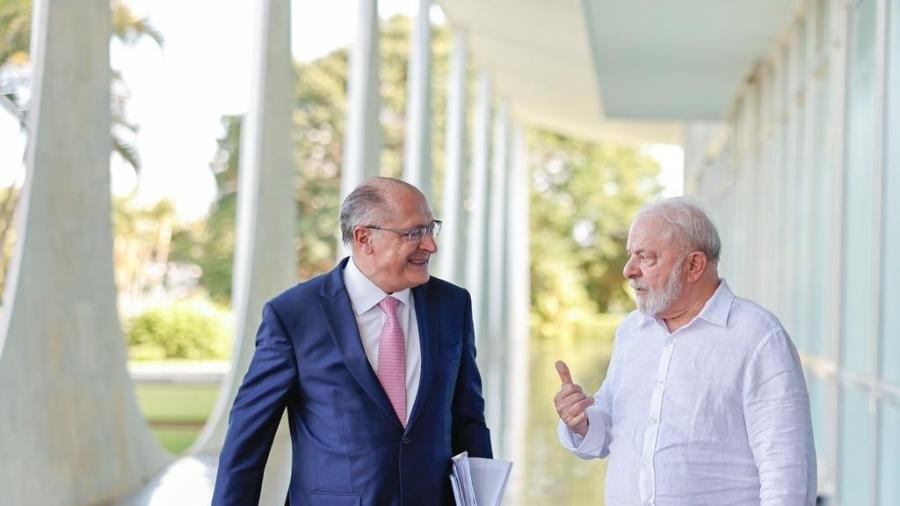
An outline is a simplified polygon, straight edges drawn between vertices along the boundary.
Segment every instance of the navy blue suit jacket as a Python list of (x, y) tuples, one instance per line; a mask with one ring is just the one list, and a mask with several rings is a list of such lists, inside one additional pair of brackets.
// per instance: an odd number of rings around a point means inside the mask
[(419, 389), (406, 428), (402, 426), (366, 356), (342, 275), (345, 259), (332, 271), (291, 288), (267, 303), (256, 339), (256, 350), (232, 408), (228, 432), (220, 458), (213, 500), (214, 505), (257, 505), (264, 467), (281, 416), (287, 408), (293, 450), (289, 502), (294, 505), (368, 506), (453, 504), (448, 480), (451, 456), (466, 449), (472, 456), (492, 457), (489, 431), (485, 425), (480, 375), (476, 367), (471, 302), (466, 290), (434, 277), (412, 290), (419, 330), (422, 361)]

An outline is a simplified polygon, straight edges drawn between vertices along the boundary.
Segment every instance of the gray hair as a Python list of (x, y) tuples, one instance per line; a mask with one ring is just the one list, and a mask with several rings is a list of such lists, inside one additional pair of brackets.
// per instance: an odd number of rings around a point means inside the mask
[(375, 220), (375, 214), (386, 211), (390, 203), (388, 191), (392, 189), (403, 188), (416, 193), (424, 199), (424, 195), (414, 186), (399, 179), (384, 177), (372, 177), (359, 185), (345, 198), (341, 206), (340, 215), (341, 234), (344, 245), (348, 245), (352, 242), (354, 229), (359, 226), (372, 224)]
[(678, 240), (684, 243), (688, 248), (698, 250), (704, 253), (710, 262), (715, 262), (719, 260), (721, 249), (721, 241), (716, 228), (705, 211), (696, 203), (685, 197), (674, 197), (646, 205), (638, 211), (635, 217), (635, 221), (641, 217), (649, 217), (661, 219), (670, 225), (667, 232), (670, 240)]

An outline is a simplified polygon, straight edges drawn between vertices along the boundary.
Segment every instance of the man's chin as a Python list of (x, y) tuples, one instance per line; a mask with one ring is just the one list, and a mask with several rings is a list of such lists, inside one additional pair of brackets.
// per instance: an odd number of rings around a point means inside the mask
[(426, 283), (430, 278), (430, 273), (427, 264), (421, 265), (413, 264), (411, 269), (407, 272), (409, 273), (408, 279), (416, 286)]

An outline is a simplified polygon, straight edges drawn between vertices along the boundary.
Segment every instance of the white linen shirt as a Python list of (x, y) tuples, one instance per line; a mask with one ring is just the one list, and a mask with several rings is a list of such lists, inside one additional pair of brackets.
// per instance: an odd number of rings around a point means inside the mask
[[(379, 338), (387, 315), (377, 304), (389, 294), (384, 292), (360, 271), (351, 257), (343, 271), (343, 278), (354, 312), (364, 349), (372, 369), (377, 373)], [(421, 357), (419, 335), (416, 317), (412, 292), (409, 288), (390, 294), (401, 302), (397, 307), (397, 316), (401, 326), (406, 344), (406, 419), (409, 419), (417, 395), (421, 372)]]
[(687, 325), (670, 334), (662, 321), (633, 310), (618, 327), (608, 374), (587, 411), (589, 427), (585, 438), (572, 432), (560, 421), (558, 431), (562, 445), (583, 459), (609, 456), (606, 481), (606, 504), (613, 506), (640, 505), (782, 505), (787, 506), (814, 505), (816, 494), (816, 464), (806, 385), (796, 350), (776, 317), (755, 303), (734, 296), (723, 280), (699, 314)]

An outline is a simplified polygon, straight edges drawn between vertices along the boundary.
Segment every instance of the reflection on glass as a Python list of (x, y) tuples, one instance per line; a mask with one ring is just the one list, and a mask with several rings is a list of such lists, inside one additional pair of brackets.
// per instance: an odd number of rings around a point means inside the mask
[[(880, 352), (882, 377), (885, 381), (900, 386), (900, 311), (890, 309), (900, 307), (900, 264), (897, 260), (900, 256), (900, 234), (895, 232), (900, 229), (900, 142), (895, 141), (887, 142), (884, 178), (884, 218), (883, 235), (884, 245), (882, 267), (883, 290), (882, 315), (883, 321)], [(900, 139), (900, 0), (893, 0), (891, 7), (889, 54), (891, 58), (888, 68), (887, 104), (886, 139)]]
[(841, 504), (872, 504), (873, 496), (871, 488), (872, 478), (873, 435), (871, 428), (868, 398), (864, 392), (852, 387), (843, 387), (842, 392), (840, 443), (839, 478), (839, 500)]
[(875, 74), (875, 1), (865, 0), (856, 5), (851, 13), (850, 54), (847, 97), (846, 151), (844, 189), (844, 253), (842, 351), (846, 367), (860, 373), (872, 373), (872, 339), (878, 330), (877, 320), (874, 316), (877, 306), (877, 223), (878, 211), (875, 206), (877, 199), (875, 156), (876, 144)]
[(900, 406), (883, 403), (881, 407), (880, 435), (879, 494), (878, 506), (894, 506), (900, 504), (900, 453)]

